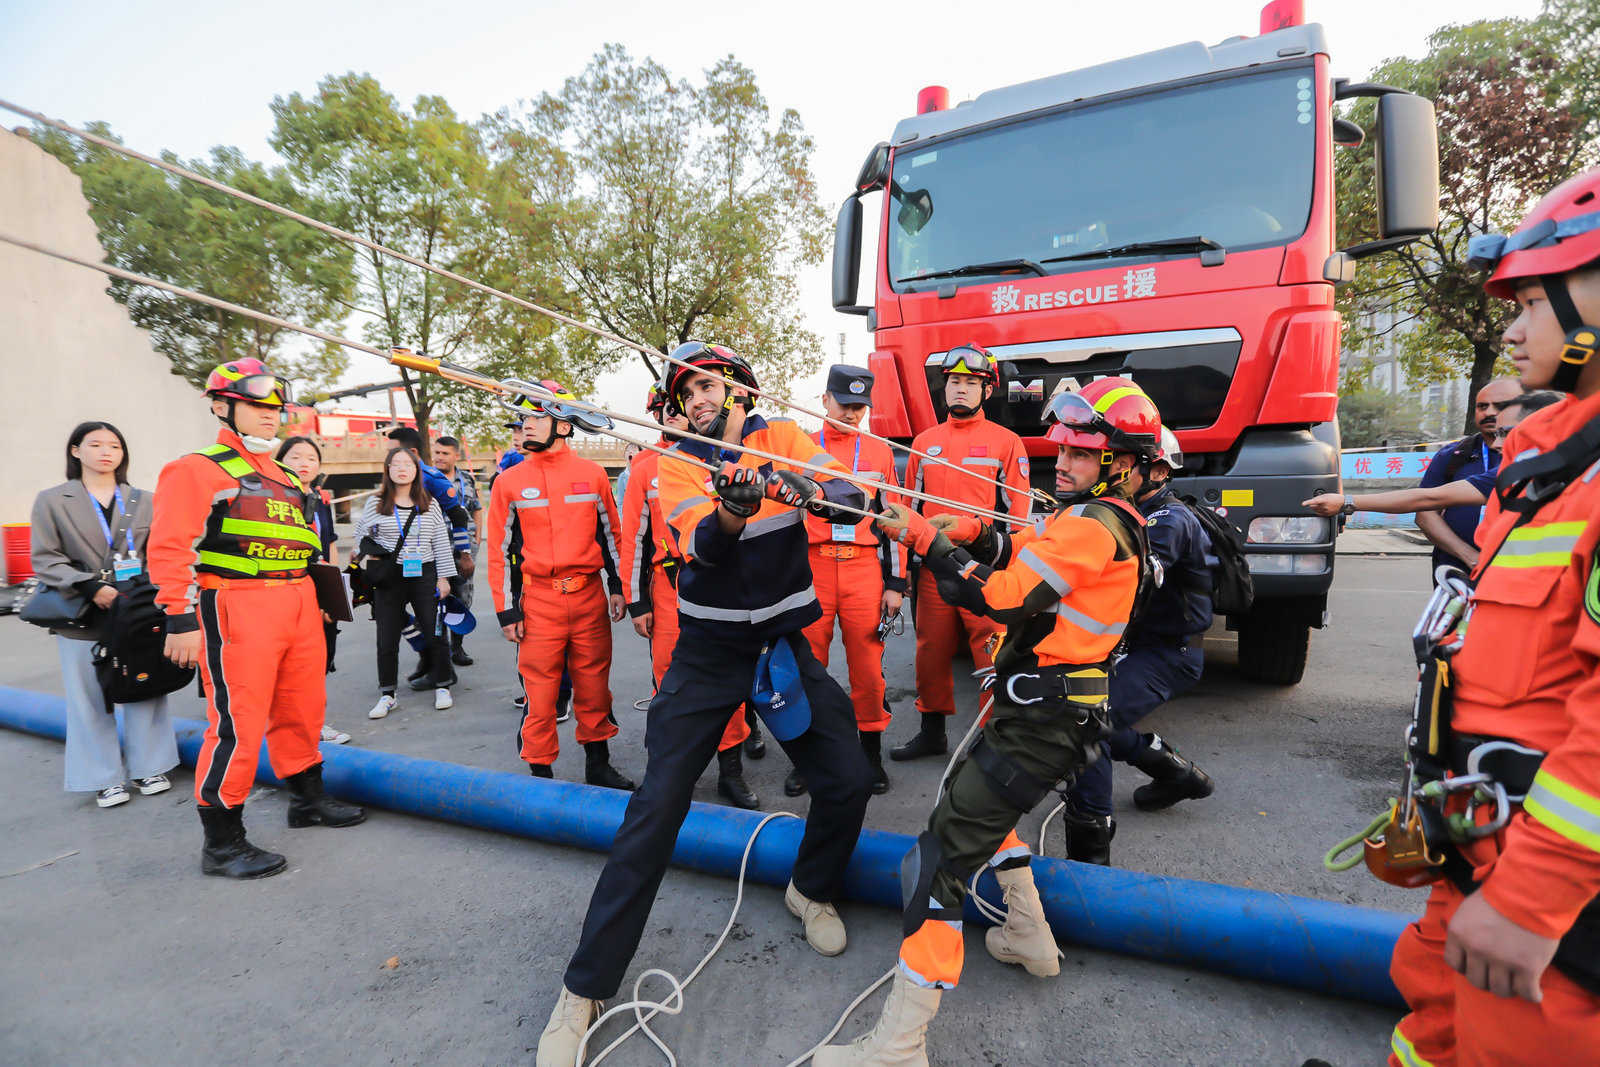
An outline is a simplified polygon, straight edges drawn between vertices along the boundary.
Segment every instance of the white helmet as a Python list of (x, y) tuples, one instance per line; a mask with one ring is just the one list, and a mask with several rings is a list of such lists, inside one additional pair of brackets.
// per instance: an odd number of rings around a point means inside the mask
[(1160, 430), (1160, 440), (1159, 449), (1154, 461), (1164, 463), (1173, 471), (1181, 470), (1183, 466), (1183, 454), (1177, 438), (1170, 429), (1163, 425)]

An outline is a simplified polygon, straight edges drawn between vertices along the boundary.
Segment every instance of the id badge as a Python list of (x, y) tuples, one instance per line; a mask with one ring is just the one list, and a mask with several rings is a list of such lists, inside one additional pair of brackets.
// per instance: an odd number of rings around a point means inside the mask
[(402, 557), (402, 576), (406, 578), (412, 578), (421, 577), (423, 570), (423, 561), (419, 558), (408, 555)]
[(832, 541), (837, 542), (854, 543), (856, 539), (856, 526), (852, 524), (832, 524)]
[(142, 573), (142, 562), (137, 558), (118, 558), (113, 561), (114, 581), (120, 582), (134, 578)]

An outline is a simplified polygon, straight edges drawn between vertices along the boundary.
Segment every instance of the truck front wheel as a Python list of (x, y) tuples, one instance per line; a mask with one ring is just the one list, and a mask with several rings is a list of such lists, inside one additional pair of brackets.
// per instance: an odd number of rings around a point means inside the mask
[(1238, 657), (1241, 670), (1249, 679), (1275, 685), (1295, 685), (1302, 680), (1308, 656), (1311, 625), (1304, 620), (1304, 612), (1292, 600), (1256, 600), (1249, 613), (1238, 621)]

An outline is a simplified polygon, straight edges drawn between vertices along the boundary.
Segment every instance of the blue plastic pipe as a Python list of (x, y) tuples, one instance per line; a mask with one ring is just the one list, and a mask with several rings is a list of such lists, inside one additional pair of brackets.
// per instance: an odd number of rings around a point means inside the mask
[[(1085, 946), (1391, 1006), (1404, 1005), (1387, 972), (1393, 946), (1409, 918), (1395, 913), (1287, 895), (1036, 857), (1033, 868), (1048, 920), (1057, 936)], [(562, 845), (608, 852), (630, 796), (617, 791), (356, 748), (324, 745), (324, 780), (330, 792), (357, 803)], [(672, 858), (675, 864), (706, 873), (736, 877), (744, 850), (761, 814), (694, 803), (681, 831)], [(844, 885), (849, 898), (900, 909), (900, 861), (914, 842), (909, 835), (865, 830), (852, 858)], [(0, 686), (0, 726), (59, 740), (65, 739), (64, 703), (59, 697)], [(800, 820), (778, 819), (765, 827), (750, 854), (749, 879), (782, 887), (790, 877), (802, 829)], [(177, 719), (180, 756), (191, 767), (197, 759), (204, 723)], [(258, 778), (276, 784), (263, 749)], [(1000, 904), (991, 877), (982, 881), (986, 897)], [(966, 918), (984, 922), (970, 903)]]

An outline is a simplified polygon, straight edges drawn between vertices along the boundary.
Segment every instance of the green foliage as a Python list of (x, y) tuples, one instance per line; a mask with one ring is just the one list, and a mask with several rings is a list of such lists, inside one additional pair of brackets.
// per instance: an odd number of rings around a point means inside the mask
[(1424, 414), (1416, 398), (1392, 394), (1373, 388), (1341, 389), (1338, 411), (1342, 447), (1348, 449), (1409, 445), (1427, 441), (1429, 437), (1422, 429)]
[[(34, 141), (69, 165), (79, 176), (110, 264), (282, 318), (324, 328), (335, 327), (344, 314), (342, 303), (351, 289), (351, 252), (348, 246), (243, 201), (53, 130), (37, 128)], [(348, 363), (343, 351), (329, 345), (290, 355), (308, 350), (296, 333), (113, 278), (109, 291), (128, 308), (133, 323), (151, 332), (153, 345), (172, 360), (174, 371), (199, 386), (215, 364), (248, 355), (270, 361), (279, 372), (299, 381), (303, 390), (326, 390)], [(299, 193), (284, 170), (246, 160), (237, 149), (217, 147), (208, 161), (183, 162), (168, 152), (162, 158), (259, 197), (314, 215), (327, 207)], [(110, 128), (96, 122), (87, 128), (98, 136), (115, 140)]]
[[(750, 70), (730, 56), (718, 62), (699, 85), (675, 79), (654, 60), (635, 61), (619, 45), (610, 45), (556, 94), (545, 93), (520, 116), (504, 109), (487, 122), (497, 167), (527, 200), (508, 204), (511, 231), (535, 250), (550, 240), (577, 310), (619, 336), (662, 350), (693, 338), (727, 343), (752, 361), (767, 388), (781, 391), (820, 359), (820, 339), (805, 329), (795, 308), (799, 268), (822, 261), (829, 229), (808, 163), (813, 144), (796, 112), (788, 109), (775, 119)], [(596, 370), (624, 356), (603, 346), (594, 352)]]
[[(1421, 383), (1447, 380), (1469, 372), (1471, 396), (1494, 375), (1501, 356), (1501, 334), (1512, 318), (1510, 305), (1484, 294), (1482, 274), (1465, 267), (1467, 238), (1483, 232), (1509, 232), (1537, 198), (1559, 182), (1595, 162), (1600, 101), (1600, 75), (1592, 49), (1600, 22), (1600, 0), (1552, 0), (1539, 20), (1504, 19), (1441, 28), (1430, 38), (1428, 54), (1420, 59), (1391, 59), (1372, 72), (1369, 80), (1397, 85), (1433, 99), (1438, 113), (1441, 194), (1439, 231), (1401, 249), (1362, 262), (1356, 282), (1340, 291), (1337, 301), (1346, 319), (1346, 348), (1361, 352), (1392, 331), (1408, 380)], [(1373, 141), (1356, 150), (1341, 150), (1335, 160), (1340, 246), (1376, 239)], [(1343, 115), (1371, 130), (1377, 109), (1370, 99), (1341, 108)]]

